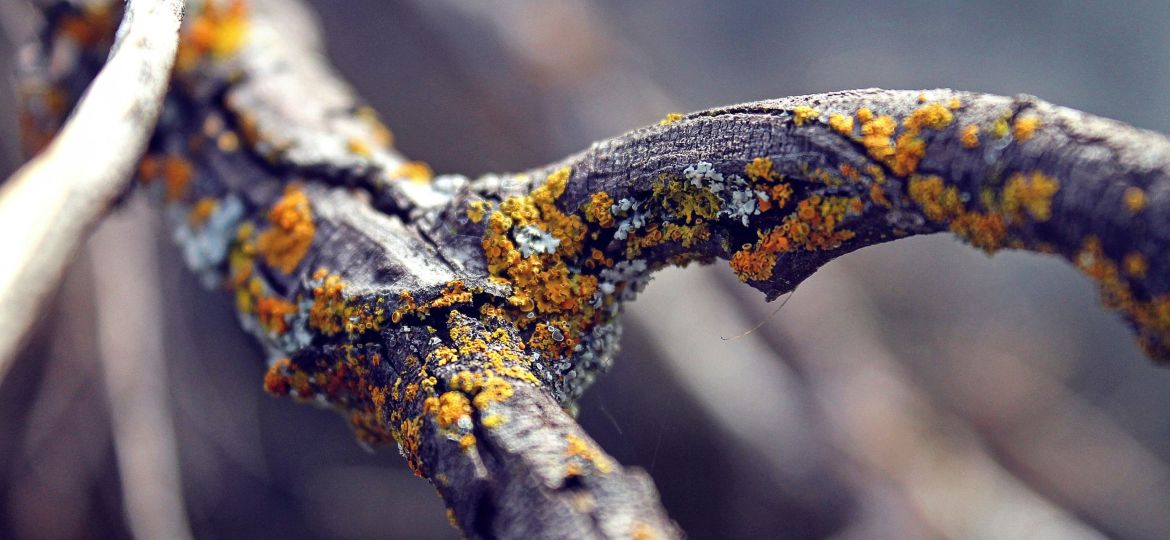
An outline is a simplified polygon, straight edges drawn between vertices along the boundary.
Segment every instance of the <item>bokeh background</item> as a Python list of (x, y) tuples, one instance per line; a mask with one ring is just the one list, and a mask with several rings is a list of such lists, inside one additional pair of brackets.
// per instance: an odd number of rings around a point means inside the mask
[[(1170, 371), (1150, 365), (1118, 318), (1100, 307), (1092, 284), (1052, 257), (1006, 252), (990, 258), (943, 235), (868, 248), (831, 263), (798, 288), (781, 310), (738, 282), (724, 264), (662, 272), (627, 312), (623, 351), (614, 369), (583, 398), (579, 420), (620, 462), (649, 470), (671, 515), (693, 538), (1170, 538)], [(912, 88), (948, 87), (1005, 94), (1023, 93), (1170, 134), (1170, 2), (1013, 1), (826, 2), (622, 0), (314, 0), (335, 65), (393, 128), (402, 151), (445, 174), (519, 170), (550, 162), (600, 139), (659, 120), (667, 113), (796, 94), (865, 87)], [(126, 517), (127, 450), (166, 437), (166, 429), (125, 440), (126, 387), (157, 398), (154, 421), (173, 424), (177, 481), (192, 535), (201, 538), (455, 538), (432, 487), (411, 475), (392, 448), (370, 454), (357, 446), (339, 416), (263, 395), (261, 351), (236, 327), (229, 295), (203, 290), (183, 268), (151, 204), (132, 204), (100, 229), (63, 284), (57, 303), (0, 388), (0, 538), (116, 538), (130, 535)], [(132, 365), (100, 336), (125, 322), (160, 340)], [(0, 97), (0, 168), (6, 177), (19, 163), (11, 88)], [(7, 41), (0, 52), (0, 71), (11, 73), (14, 47)], [(125, 294), (109, 292), (121, 280), (134, 284)], [(145, 306), (153, 316), (134, 318), (134, 306)]]

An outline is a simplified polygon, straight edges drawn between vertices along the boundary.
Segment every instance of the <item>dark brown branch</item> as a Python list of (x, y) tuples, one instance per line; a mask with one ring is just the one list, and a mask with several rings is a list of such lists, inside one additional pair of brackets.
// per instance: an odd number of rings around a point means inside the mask
[(1166, 138), (1025, 97), (1009, 98), (943, 90), (919, 92), (870, 90), (788, 98), (669, 117), (663, 123), (607, 141), (563, 162), (520, 174), (435, 178), (391, 149), (389, 133), (325, 65), (304, 20), (292, 11), (230, 2), (206, 5), (189, 20), (168, 108), (140, 175), (166, 198), (186, 260), (210, 284), (233, 288), (242, 322), (270, 352), (269, 392), (333, 406), (347, 416), (362, 441), (374, 445), (396, 442), (414, 470), (439, 488), (460, 528), (471, 537), (666, 537), (678, 535), (643, 473), (622, 468), (597, 447), (565, 412), (612, 359), (620, 329), (619, 314), (658, 267), (727, 258), (740, 278), (774, 299), (844, 252), (905, 236), (950, 230), (986, 251), (1015, 247), (1062, 254), (1102, 284), (1107, 301), (1127, 317), (1154, 358), (1170, 357), (1170, 293), (1166, 269), (1169, 148)]

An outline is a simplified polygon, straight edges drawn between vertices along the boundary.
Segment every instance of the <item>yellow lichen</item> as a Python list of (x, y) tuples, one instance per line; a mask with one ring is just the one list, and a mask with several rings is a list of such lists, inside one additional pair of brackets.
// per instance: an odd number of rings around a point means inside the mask
[(1123, 201), (1126, 208), (1130, 214), (1136, 214), (1143, 210), (1146, 204), (1146, 198), (1144, 190), (1135, 186), (1131, 186), (1126, 189), (1123, 194)]
[(1123, 258), (1122, 267), (1127, 275), (1135, 279), (1143, 279), (1146, 277), (1149, 265), (1144, 255), (1137, 251), (1131, 251)]
[(408, 161), (401, 164), (391, 173), (391, 177), (406, 179), (419, 183), (425, 183), (430, 181), (433, 176), (433, 172), (431, 168), (427, 163), (420, 161)]
[(566, 437), (566, 450), (565, 452), (568, 457), (577, 457), (593, 465), (597, 471), (603, 474), (607, 474), (613, 470), (613, 464), (610, 460), (602, 451), (585, 439), (569, 433)]
[(313, 279), (316, 283), (312, 290), (313, 300), (309, 310), (309, 326), (319, 330), (326, 335), (333, 335), (344, 331), (350, 334), (358, 334), (369, 331), (379, 330), (385, 318), (384, 309), (380, 302), (373, 304), (348, 302), (343, 294), (345, 285), (340, 276), (335, 274), (330, 274), (323, 268), (314, 272)]
[(469, 202), (466, 213), (469, 219), (474, 223), (478, 223), (482, 222), (489, 207), (485, 201), (479, 200)]
[(816, 120), (819, 116), (820, 112), (809, 106), (802, 105), (794, 108), (793, 111), (793, 121), (797, 126), (801, 126), (808, 122)]
[(189, 71), (210, 54), (213, 59), (221, 59), (234, 55), (241, 47), (247, 38), (248, 28), (247, 20), (248, 16), (247, 2), (243, 0), (204, 1), (199, 9), (189, 16), (183, 29), (176, 62), (177, 68), (181, 71)]
[(1060, 187), (1059, 181), (1039, 171), (1035, 171), (1030, 174), (1016, 173), (1009, 179), (1003, 190), (1003, 209), (1006, 216), (1016, 219), (1024, 219), (1024, 211), (1034, 220), (1043, 222), (1048, 220), (1051, 216), (1051, 205), (1053, 197)]
[(659, 122), (659, 125), (665, 126), (671, 124), (680, 120), (684, 118), (684, 115), (682, 113), (672, 112), (666, 115), (664, 119)]

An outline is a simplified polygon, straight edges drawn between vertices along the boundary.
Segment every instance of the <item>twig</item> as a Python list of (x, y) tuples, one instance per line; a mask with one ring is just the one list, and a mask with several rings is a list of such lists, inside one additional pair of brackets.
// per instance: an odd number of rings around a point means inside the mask
[(161, 324), (163, 303), (155, 251), (157, 219), (152, 220), (144, 201), (139, 200), (123, 215), (114, 216), (92, 237), (89, 252), (94, 274), (100, 357), (113, 430), (113, 438), (127, 522), (135, 538), (190, 539), (191, 533), (183, 501), (177, 443), (174, 429)]
[(0, 324), (6, 329), (0, 333), (0, 376), (55, 290), (61, 274), (90, 229), (126, 189), (137, 162), (145, 148), (160, 111), (175, 54), (183, 0), (129, 1), (113, 51), (68, 122), (44, 151), (11, 176), (0, 192), (0, 231), (0, 250), (6, 262), (0, 266)]

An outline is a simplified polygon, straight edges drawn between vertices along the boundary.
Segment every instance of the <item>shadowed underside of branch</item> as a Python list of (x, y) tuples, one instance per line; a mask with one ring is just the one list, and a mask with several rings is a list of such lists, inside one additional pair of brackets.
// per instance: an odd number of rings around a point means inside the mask
[[(266, 390), (337, 408), (368, 445), (396, 443), (414, 471), (437, 486), (460, 529), (472, 537), (676, 537), (646, 474), (616, 464), (572, 420), (573, 402), (614, 356), (622, 308), (661, 267), (726, 259), (741, 280), (773, 298), (790, 290), (827, 261), (861, 247), (916, 234), (950, 231), (982, 250), (1020, 248), (1061, 255), (1100, 283), (1106, 303), (1123, 314), (1153, 359), (1170, 359), (1170, 209), (1170, 143), (1162, 136), (1025, 97), (1009, 98), (946, 90), (914, 91), (865, 90), (787, 98), (680, 115), (602, 143), (559, 163), (516, 174), (438, 177), (393, 151), (391, 134), (325, 65), (311, 21), (293, 4), (197, 3), (187, 19), (171, 92), (140, 177), (166, 200), (185, 259), (208, 284), (232, 289), (242, 324), (262, 341), (271, 358)], [(92, 64), (27, 66), (55, 92), (66, 92), (92, 74)], [(50, 29), (77, 13), (60, 6), (50, 13)], [(34, 111), (53, 94), (32, 91), (26, 97)], [(35, 132), (52, 129), (49, 114), (25, 125)], [(46, 40), (43, 58), (62, 41)]]

